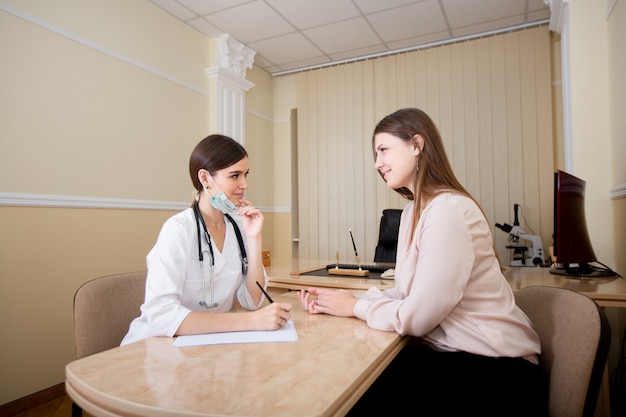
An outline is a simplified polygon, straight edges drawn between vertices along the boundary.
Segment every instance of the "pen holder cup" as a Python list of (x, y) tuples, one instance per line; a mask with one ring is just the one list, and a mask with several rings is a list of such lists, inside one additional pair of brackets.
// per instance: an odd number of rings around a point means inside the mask
[(262, 251), (262, 257), (263, 265), (266, 267), (271, 266), (271, 262), (270, 251), (268, 250), (264, 251)]

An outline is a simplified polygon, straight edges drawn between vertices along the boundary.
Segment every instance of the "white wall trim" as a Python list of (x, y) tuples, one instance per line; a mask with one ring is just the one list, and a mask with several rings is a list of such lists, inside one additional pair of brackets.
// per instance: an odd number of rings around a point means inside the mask
[(190, 206), (191, 202), (172, 202), (148, 200), (141, 200), (95, 197), (40, 194), (12, 193), (0, 192), (0, 206), (17, 206), (42, 207), (88, 208), (129, 209), (162, 210), (182, 210)]
[[(14, 193), (0, 192), (0, 206), (44, 207), (53, 208), (82, 208), (127, 209), (152, 210), (162, 210), (181, 211), (191, 206), (191, 202), (175, 202), (148, 200), (142, 200), (77, 196), (41, 194)], [(274, 206), (258, 206), (259, 210), (266, 213), (286, 213), (291, 212), (291, 208), (286, 206), (272, 207)]]
[(161, 71), (157, 69), (144, 64), (111, 50), (57, 27), (0, 2), (0, 9), (6, 12), (52, 32), (114, 58), (141, 69), (179, 85), (209, 97), (209, 91), (193, 85)]
[(263, 120), (273, 123), (277, 122), (270, 117), (255, 111), (247, 108), (246, 111), (246, 113), (253, 115)]
[(626, 198), (626, 184), (622, 184), (615, 187), (610, 191), (610, 195), (611, 199), (617, 199)]

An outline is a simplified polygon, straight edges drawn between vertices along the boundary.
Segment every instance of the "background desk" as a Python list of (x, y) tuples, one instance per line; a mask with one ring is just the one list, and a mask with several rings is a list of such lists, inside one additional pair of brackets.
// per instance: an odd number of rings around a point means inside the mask
[(235, 415), (258, 416), (344, 416), (406, 343), (407, 339), (392, 332), (384, 332), (371, 329), (360, 319), (308, 314), (303, 310), (295, 292), (277, 295), (274, 301), (289, 302), (293, 305), (292, 318), (299, 338), (297, 342), (218, 345), (180, 348), (172, 346), (173, 338), (152, 338), (83, 358), (68, 364), (66, 368), (66, 389), (71, 398), (88, 412), (96, 416), (231, 416)]
[(595, 300), (601, 307), (617, 307), (626, 308), (626, 280), (618, 277), (614, 279), (601, 278), (595, 279), (574, 279), (551, 274), (549, 268), (523, 267), (507, 267), (505, 270), (505, 275), (510, 285), (514, 291), (521, 289), (528, 286), (545, 286), (567, 288), (586, 295)]
[[(573, 279), (551, 274), (549, 268), (526, 267), (506, 267), (504, 273), (507, 280), (514, 291), (530, 286), (545, 286), (567, 288), (584, 294), (595, 300), (601, 307), (617, 307), (626, 308), (626, 280), (621, 278), (609, 279)], [(267, 268), (270, 286), (277, 289), (303, 289), (311, 286), (365, 290), (372, 286), (376, 286), (381, 289), (393, 288), (395, 280), (375, 279), (357, 277), (325, 276), (327, 277), (297, 274), (299, 272), (321, 268), (334, 261), (302, 260), (272, 261), (272, 265)]]
[[(387, 279), (334, 275), (322, 276), (306, 275), (306, 272), (323, 268), (335, 261), (305, 260), (280, 260), (276, 261), (272, 258), (272, 265), (266, 268), (269, 279), (269, 286), (276, 289), (289, 289), (293, 290), (304, 289), (312, 287), (342, 288), (356, 290), (366, 290), (372, 286), (376, 286), (381, 289), (393, 288), (395, 284), (393, 279)], [(388, 264), (390, 268), (394, 264)]]

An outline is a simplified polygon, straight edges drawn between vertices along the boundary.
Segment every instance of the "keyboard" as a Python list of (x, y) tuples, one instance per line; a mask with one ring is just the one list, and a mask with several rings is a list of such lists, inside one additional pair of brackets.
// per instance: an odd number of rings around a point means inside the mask
[[(364, 264), (360, 264), (361, 269), (366, 270), (373, 272), (377, 272), (381, 273), (395, 266), (391, 265), (384, 265)], [(355, 264), (344, 264), (340, 263), (337, 265), (336, 263), (326, 265), (326, 270), (334, 268), (338, 266), (339, 269), (359, 269), (359, 265)]]

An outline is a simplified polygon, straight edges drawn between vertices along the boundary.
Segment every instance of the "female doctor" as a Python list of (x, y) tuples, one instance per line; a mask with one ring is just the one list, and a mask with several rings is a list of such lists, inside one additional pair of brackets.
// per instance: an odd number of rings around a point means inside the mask
[[(262, 262), (262, 230), (264, 218), (261, 212), (245, 199), (249, 169), (247, 152), (238, 142), (226, 136), (213, 134), (202, 140), (193, 150), (190, 159), (189, 170), (194, 189), (194, 201), (191, 207), (169, 218), (163, 225), (155, 245), (147, 256), (147, 274), (145, 299), (141, 309), (141, 315), (132, 322), (122, 345), (153, 336), (172, 336), (231, 331), (258, 330), (277, 330), (290, 319), (291, 304), (275, 302), (261, 308), (264, 299), (261, 287), (267, 287), (267, 278)], [(237, 300), (246, 311), (232, 311)]]

